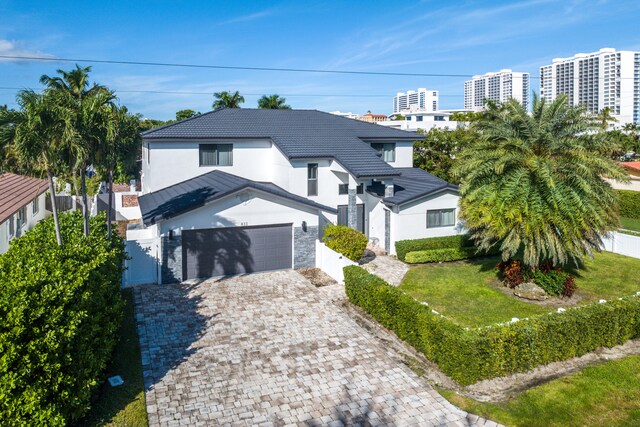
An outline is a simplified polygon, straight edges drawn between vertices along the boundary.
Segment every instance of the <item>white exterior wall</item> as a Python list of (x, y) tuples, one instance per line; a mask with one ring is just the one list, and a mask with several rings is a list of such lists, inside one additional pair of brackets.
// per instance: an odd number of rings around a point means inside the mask
[(43, 193), (38, 196), (38, 203), (39, 209), (37, 213), (33, 214), (33, 202), (28, 203), (26, 206), (26, 220), (22, 225), (18, 231), (17, 228), (17, 212), (12, 215), (13, 219), (13, 227), (14, 231), (13, 236), (9, 236), (8, 231), (8, 219), (0, 224), (0, 255), (9, 249), (9, 244), (10, 240), (32, 228), (41, 220), (50, 215), (50, 214), (46, 209), (46, 193)]
[(317, 226), (319, 215), (316, 209), (292, 202), (281, 198), (252, 191), (245, 191), (185, 213), (162, 222), (158, 228), (158, 234), (163, 235), (172, 229), (177, 235), (184, 229), (194, 229), (228, 227), (264, 225), (286, 223), (293, 223), (293, 227), (300, 227), (304, 220), (310, 226)]
[[(395, 242), (399, 240), (406, 240), (431, 237), (438, 237), (452, 235), (461, 234), (463, 230), (457, 220), (459, 212), (458, 204), (459, 198), (457, 193), (452, 191), (438, 194), (401, 206), (400, 210), (396, 207), (391, 215), (391, 253), (395, 255)], [(426, 228), (426, 216), (427, 210), (442, 209), (451, 209), (456, 208), (456, 225), (446, 227)]]
[(344, 274), (343, 269), (344, 267), (358, 264), (339, 253), (334, 251), (319, 241), (316, 241), (316, 267), (321, 269), (339, 283), (344, 283)]
[(369, 233), (368, 235), (369, 241), (382, 249), (385, 249), (385, 210), (389, 210), (380, 201), (380, 199), (369, 195), (367, 197), (367, 205), (368, 229)]
[(413, 120), (390, 120), (378, 122), (376, 123), (379, 125), (407, 131), (428, 130), (436, 128), (439, 129), (448, 129), (453, 130), (459, 126), (459, 122), (446, 120), (442, 121), (428, 120), (418, 121), (411, 119)]

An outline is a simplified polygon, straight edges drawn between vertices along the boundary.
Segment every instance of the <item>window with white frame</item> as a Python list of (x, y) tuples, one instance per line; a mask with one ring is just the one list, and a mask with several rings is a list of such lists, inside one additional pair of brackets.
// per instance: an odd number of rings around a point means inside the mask
[(13, 220), (13, 216), (11, 216), (7, 219), (6, 223), (7, 231), (7, 235), (8, 239), (11, 239), (13, 237), (14, 231)]
[(199, 152), (200, 166), (233, 166), (233, 144), (199, 144)]
[(455, 209), (439, 209), (435, 210), (428, 210), (426, 217), (426, 228), (432, 228), (450, 226), (455, 225)]
[(27, 219), (26, 206), (24, 206), (18, 210), (17, 215), (16, 229), (18, 229), (23, 226), (26, 222)]
[(32, 202), (32, 214), (35, 215), (39, 212), (39, 196), (37, 196)]
[(318, 163), (310, 163), (307, 165), (308, 177), (308, 196), (318, 196)]
[(379, 157), (383, 160), (387, 162), (395, 162), (395, 143), (372, 143), (371, 146), (376, 152)]

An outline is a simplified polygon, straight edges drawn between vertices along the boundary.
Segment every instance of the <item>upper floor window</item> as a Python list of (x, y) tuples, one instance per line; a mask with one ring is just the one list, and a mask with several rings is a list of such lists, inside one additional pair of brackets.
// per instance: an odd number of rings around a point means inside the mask
[(35, 215), (39, 212), (39, 196), (32, 200), (32, 214)]
[[(348, 184), (339, 184), (338, 193), (340, 195), (347, 195), (348, 193)], [(365, 184), (361, 183), (357, 185), (356, 190), (356, 194), (363, 194), (364, 190), (364, 185)]]
[(7, 231), (7, 236), (9, 240), (12, 236), (13, 238), (14, 231), (13, 220), (13, 216), (11, 216), (7, 219), (6, 223)]
[(16, 228), (18, 228), (22, 226), (26, 223), (27, 216), (26, 211), (26, 206), (23, 206), (23, 207), (19, 209), (17, 213), (17, 217)]
[(384, 161), (389, 162), (395, 162), (395, 143), (372, 143), (371, 146)]
[(447, 226), (451, 226), (455, 225), (455, 209), (440, 209), (436, 210), (427, 210), (427, 228), (443, 227)]
[(308, 196), (318, 196), (318, 163), (310, 163), (307, 165), (308, 177)]
[(199, 152), (200, 166), (231, 166), (233, 163), (233, 144), (199, 144)]

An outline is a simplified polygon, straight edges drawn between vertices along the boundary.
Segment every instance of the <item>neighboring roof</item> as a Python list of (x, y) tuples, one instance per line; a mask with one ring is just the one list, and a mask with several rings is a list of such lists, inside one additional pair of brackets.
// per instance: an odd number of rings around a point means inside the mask
[(367, 187), (367, 190), (383, 198), (383, 203), (387, 205), (401, 205), (411, 201), (443, 191), (447, 190), (458, 191), (458, 186), (449, 183), (419, 168), (395, 168), (402, 174), (398, 177), (393, 179), (394, 185), (394, 197), (384, 197), (384, 186), (380, 183)]
[(620, 165), (627, 169), (628, 169), (636, 171), (640, 171), (640, 162), (621, 162)]
[(35, 198), (46, 191), (48, 184), (46, 180), (9, 173), (2, 173), (0, 176), (0, 223), (3, 222), (22, 207), (28, 204)]
[(143, 195), (138, 198), (144, 224), (149, 225), (171, 218), (204, 205), (210, 202), (245, 189), (254, 189), (280, 197), (321, 210), (333, 213), (337, 213), (336, 209), (316, 203), (308, 199), (288, 192), (272, 183), (258, 182), (250, 180), (218, 170), (216, 170), (160, 190)]
[(397, 176), (398, 172), (392, 167), (377, 156), (375, 151), (364, 141), (373, 140), (401, 140), (410, 141), (423, 138), (419, 134), (400, 130), (313, 110), (232, 109), (223, 108), (142, 133), (142, 137), (147, 140), (178, 139), (207, 139), (260, 138), (269, 139), (290, 159), (331, 158), (336, 160), (355, 177)]

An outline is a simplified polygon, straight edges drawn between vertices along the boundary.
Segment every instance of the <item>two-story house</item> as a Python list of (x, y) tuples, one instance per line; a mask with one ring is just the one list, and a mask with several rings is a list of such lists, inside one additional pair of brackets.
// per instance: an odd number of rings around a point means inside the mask
[(152, 235), (161, 239), (161, 282), (229, 274), (311, 266), (315, 266), (315, 243), (327, 223), (344, 224), (364, 232), (371, 242), (391, 253), (397, 240), (456, 234), (459, 228), (457, 222), (458, 188), (413, 166), (412, 142), (421, 135), (310, 110), (229, 109), (225, 108), (145, 132), (142, 136), (142, 195), (139, 199), (143, 222)]
[(1, 173), (0, 178), (0, 255), (9, 249), (9, 242), (31, 228), (39, 221), (50, 214), (45, 207), (47, 189), (48, 185), (46, 180), (9, 173)]

